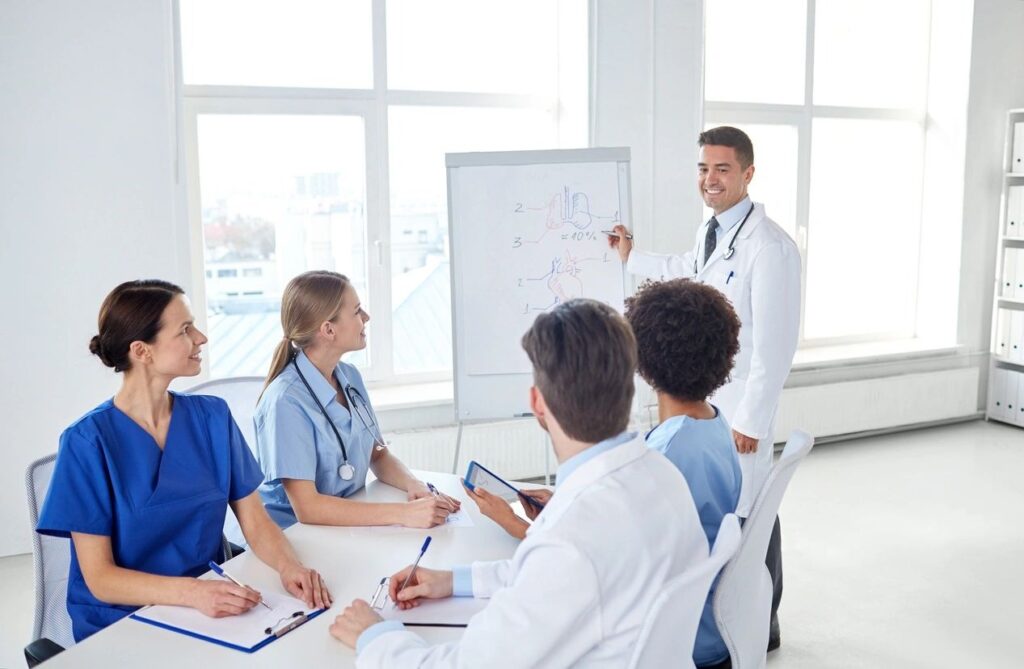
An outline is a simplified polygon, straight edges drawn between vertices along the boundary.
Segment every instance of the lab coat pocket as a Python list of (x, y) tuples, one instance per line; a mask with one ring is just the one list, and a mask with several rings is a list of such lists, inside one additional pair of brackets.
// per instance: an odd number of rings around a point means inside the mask
[(743, 277), (741, 277), (737, 263), (720, 261), (714, 269), (710, 271), (707, 276), (703, 277), (704, 282), (720, 291), (731, 303), (738, 316), (742, 317), (746, 303), (746, 296), (749, 291), (749, 287)]

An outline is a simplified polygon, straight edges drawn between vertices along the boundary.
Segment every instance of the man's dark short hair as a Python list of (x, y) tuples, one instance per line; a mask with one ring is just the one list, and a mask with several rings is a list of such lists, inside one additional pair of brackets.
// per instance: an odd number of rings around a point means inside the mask
[(698, 146), (703, 147), (707, 145), (732, 147), (735, 151), (737, 158), (742, 168), (745, 169), (754, 163), (754, 152), (752, 143), (748, 135), (738, 128), (727, 126), (719, 126), (700, 133), (698, 140)]
[(740, 321), (728, 299), (713, 287), (687, 279), (676, 279), (662, 282), (644, 282), (633, 297), (626, 299), (626, 317), (633, 329), (637, 341), (640, 375), (656, 390), (683, 401), (703, 401), (726, 382), (739, 348)]
[(534, 382), (558, 423), (570, 438), (589, 443), (596, 443), (623, 433), (628, 426), (634, 392), (634, 376), (637, 364), (636, 342), (628, 323), (608, 305), (589, 299), (573, 299), (539, 315), (522, 339), (522, 345), (534, 368)]

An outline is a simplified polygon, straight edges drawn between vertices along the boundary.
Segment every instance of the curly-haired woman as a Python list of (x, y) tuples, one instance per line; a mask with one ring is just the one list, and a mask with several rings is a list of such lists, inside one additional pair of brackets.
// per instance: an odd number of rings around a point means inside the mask
[[(727, 380), (739, 347), (738, 338), (740, 322), (728, 300), (716, 289), (686, 278), (660, 282), (646, 282), (626, 303), (626, 316), (637, 338), (639, 373), (658, 394), (659, 425), (647, 435), (647, 447), (660, 451), (681, 471), (691, 490), (709, 545), (713, 545), (723, 516), (736, 510), (740, 495), (742, 476), (730, 428), (717, 408), (707, 401), (708, 397)], [(705, 604), (694, 648), (694, 663), (700, 668), (727, 664), (729, 655), (715, 624), (711, 606), (714, 586)]]

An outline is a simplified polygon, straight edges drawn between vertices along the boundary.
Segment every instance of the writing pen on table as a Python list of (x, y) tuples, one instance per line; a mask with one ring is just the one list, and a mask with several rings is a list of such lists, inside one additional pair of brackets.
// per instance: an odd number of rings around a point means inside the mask
[(392, 608), (397, 607), (397, 597), (400, 592), (405, 589), (413, 576), (420, 561), (431, 542), (431, 536), (427, 536), (421, 548), (420, 552), (413, 565), (412, 568), (400, 587), (395, 593), (396, 601), (392, 603)]
[[(242, 588), (250, 588), (226, 572), (221, 567), (211, 560), (208, 565), (213, 572), (219, 576), (227, 579)], [(274, 610), (261, 598), (259, 603), (266, 607), (269, 610)]]
[(601, 232), (611, 237), (623, 237), (628, 240), (632, 240), (634, 235), (627, 233), (625, 235), (621, 235), (614, 231), (602, 230)]

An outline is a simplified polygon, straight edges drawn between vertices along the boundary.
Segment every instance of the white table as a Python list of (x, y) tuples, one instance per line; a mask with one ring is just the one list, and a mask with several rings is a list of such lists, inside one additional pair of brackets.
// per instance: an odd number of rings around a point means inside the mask
[[(182, 669), (248, 667), (354, 667), (355, 653), (329, 635), (328, 628), (335, 618), (355, 597), (369, 600), (381, 577), (389, 575), (415, 560), (425, 535), (432, 535), (432, 542), (420, 565), (435, 568), (511, 557), (519, 542), (479, 512), (474, 502), (468, 499), (456, 475), (416, 471), (417, 476), (432, 483), (443, 492), (460, 499), (475, 523), (473, 527), (442, 527), (424, 530), (393, 527), (359, 528), (294, 525), (285, 532), (303, 563), (320, 571), (335, 598), (334, 606), (314, 619), (251, 655), (125, 618), (44, 663), (48, 669), (122, 666)], [(265, 592), (284, 592), (276, 573), (260, 561), (249, 551), (226, 563), (231, 574)], [(406, 500), (404, 492), (375, 480), (351, 499), (382, 502)], [(416, 627), (416, 631), (430, 641), (439, 642), (459, 638), (461, 629)]]

